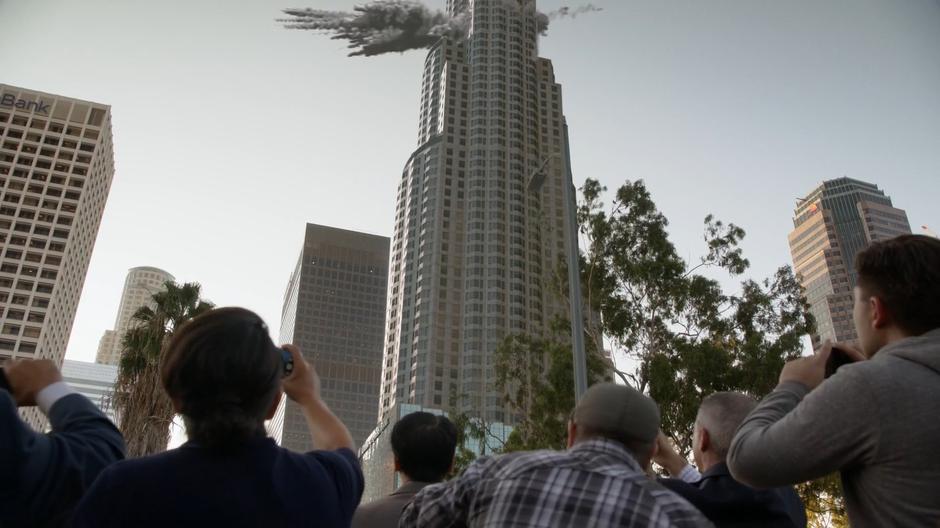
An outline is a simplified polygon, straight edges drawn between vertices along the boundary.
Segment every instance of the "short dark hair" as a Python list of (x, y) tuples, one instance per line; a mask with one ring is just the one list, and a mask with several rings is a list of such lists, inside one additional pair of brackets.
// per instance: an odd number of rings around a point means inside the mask
[(858, 254), (856, 260), (858, 284), (866, 292), (881, 298), (898, 327), (910, 334), (916, 336), (940, 327), (940, 240), (922, 235), (903, 235), (891, 239), (875, 242)]
[(394, 426), (391, 435), (391, 443), (393, 452), (398, 461), (400, 469), (409, 479), (420, 482), (434, 483), (443, 481), (452, 467), (456, 448), (458, 433), (456, 426), (446, 417), (425, 412), (415, 412), (402, 417)]
[(264, 420), (280, 389), (283, 370), (281, 353), (270, 338), (267, 327), (257, 314), (242, 308), (222, 308), (209, 311), (193, 319), (181, 327), (168, 344), (161, 368), (161, 379), (165, 390), (170, 397), (179, 403), (189, 438), (202, 446), (213, 448), (223, 448), (239, 444), (251, 437), (265, 435)]

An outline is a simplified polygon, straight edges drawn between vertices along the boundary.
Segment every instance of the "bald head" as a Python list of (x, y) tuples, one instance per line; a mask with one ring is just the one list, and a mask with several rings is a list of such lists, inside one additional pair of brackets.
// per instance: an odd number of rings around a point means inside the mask
[(737, 428), (757, 405), (757, 401), (751, 397), (742, 393), (734, 392), (718, 392), (709, 396), (701, 402), (696, 421), (697, 426), (706, 430), (710, 439), (710, 450), (718, 457), (722, 459), (726, 457)]

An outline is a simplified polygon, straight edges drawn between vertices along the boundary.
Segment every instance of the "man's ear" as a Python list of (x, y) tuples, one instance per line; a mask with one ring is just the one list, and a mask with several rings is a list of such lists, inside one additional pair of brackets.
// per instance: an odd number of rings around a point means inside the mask
[(704, 453), (710, 450), (711, 444), (709, 431), (703, 427), (699, 429), (699, 434), (700, 452)]
[(571, 448), (574, 444), (577, 437), (577, 425), (573, 421), (569, 420), (567, 430), (568, 434), (566, 447)]
[(883, 328), (891, 323), (891, 316), (883, 300), (879, 297), (875, 296), (871, 296), (869, 299), (869, 310), (871, 327), (874, 329), (879, 329)]
[(397, 457), (393, 457), (394, 461), (394, 471), (399, 472), (401, 472), (401, 465), (399, 460)]

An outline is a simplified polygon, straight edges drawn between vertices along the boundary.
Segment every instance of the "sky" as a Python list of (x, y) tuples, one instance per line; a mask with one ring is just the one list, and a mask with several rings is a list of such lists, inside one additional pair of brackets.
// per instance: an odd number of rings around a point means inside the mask
[[(283, 7), (348, 10), (357, 2), (343, 0), (193, 0), (0, 0), (0, 82), (112, 105), (116, 172), (78, 309), (66, 357), (92, 361), (102, 333), (113, 326), (127, 269), (137, 266), (160, 266), (181, 281), (201, 282), (205, 297), (219, 305), (240, 305), (257, 311), (277, 329), (286, 285), (300, 251), (306, 222), (392, 236), (395, 191), (405, 162), (416, 146), (423, 51), (350, 59), (342, 43), (314, 33), (284, 30), (275, 20)], [(940, 229), (940, 2), (934, 0), (594, 0), (605, 11), (555, 22), (540, 43), (540, 54), (554, 62), (570, 130), (575, 183), (595, 177), (612, 190), (627, 180), (644, 179), (670, 223), (671, 236), (682, 254), (694, 259), (703, 252), (702, 221), (708, 213), (743, 227), (749, 233), (742, 246), (753, 265), (747, 276), (760, 279), (790, 261), (787, 240), (795, 201), (823, 180), (847, 176), (879, 184), (906, 211), (916, 232), (923, 223)], [(539, 0), (543, 12), (577, 3)]]

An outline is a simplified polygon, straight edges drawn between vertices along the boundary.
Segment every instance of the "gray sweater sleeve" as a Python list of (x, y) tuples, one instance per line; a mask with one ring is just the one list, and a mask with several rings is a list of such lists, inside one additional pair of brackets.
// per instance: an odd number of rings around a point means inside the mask
[(765, 488), (796, 484), (825, 476), (839, 469), (874, 458), (878, 443), (877, 402), (872, 396), (859, 368), (844, 368), (811, 392), (802, 384), (794, 382), (783, 383), (764, 399), (740, 426), (732, 442), (727, 461), (730, 470), (735, 479), (752, 487)]

